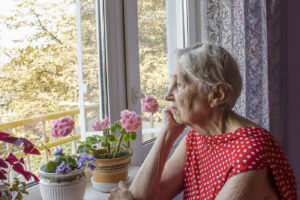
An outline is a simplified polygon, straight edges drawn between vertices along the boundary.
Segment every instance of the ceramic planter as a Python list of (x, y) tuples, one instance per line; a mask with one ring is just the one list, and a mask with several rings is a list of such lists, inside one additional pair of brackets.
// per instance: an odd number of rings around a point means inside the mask
[[(93, 172), (92, 182), (95, 189), (96, 189), (103, 192), (110, 192), (110, 189), (114, 188), (119, 181), (121, 180), (126, 181), (128, 178), (128, 173), (129, 165), (131, 161), (132, 154), (131, 150), (128, 155), (119, 158), (103, 159), (96, 159), (96, 163), (97, 167)], [(106, 151), (104, 150), (99, 150), (102, 151)]]
[(41, 195), (43, 200), (83, 200), (84, 195), (86, 187), (86, 177), (84, 172), (84, 168), (70, 172), (64, 175), (63, 174), (51, 173), (47, 173), (43, 170), (45, 166), (46, 165), (44, 165), (39, 168), (40, 178), (40, 183), (39, 183)]

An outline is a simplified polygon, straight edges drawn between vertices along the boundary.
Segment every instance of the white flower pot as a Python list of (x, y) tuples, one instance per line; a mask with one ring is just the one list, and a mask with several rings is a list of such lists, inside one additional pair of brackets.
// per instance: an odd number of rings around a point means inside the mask
[(86, 177), (84, 172), (84, 168), (77, 170), (71, 172), (64, 175), (55, 173), (47, 173), (43, 171), (45, 165), (44, 165), (39, 168), (40, 178), (40, 183), (39, 183), (41, 195), (43, 200), (83, 200), (84, 195), (86, 187)]

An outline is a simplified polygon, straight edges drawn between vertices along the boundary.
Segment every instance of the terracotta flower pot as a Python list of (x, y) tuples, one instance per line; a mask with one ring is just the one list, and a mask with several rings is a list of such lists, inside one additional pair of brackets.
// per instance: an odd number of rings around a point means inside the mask
[[(93, 172), (94, 181), (96, 182), (107, 183), (117, 183), (121, 180), (125, 181), (128, 177), (128, 173), (129, 165), (131, 161), (132, 153), (132, 151), (129, 151), (129, 154), (125, 156), (117, 158), (105, 159), (96, 159), (96, 163), (97, 167)], [(106, 150), (102, 149), (98, 151), (104, 151)]]

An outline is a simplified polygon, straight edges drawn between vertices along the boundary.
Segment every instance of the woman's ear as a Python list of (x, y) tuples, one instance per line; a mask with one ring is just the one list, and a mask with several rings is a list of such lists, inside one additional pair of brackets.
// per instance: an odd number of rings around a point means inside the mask
[(215, 108), (224, 103), (227, 96), (228, 87), (225, 83), (221, 82), (215, 84), (212, 88), (210, 96), (210, 106), (211, 108)]

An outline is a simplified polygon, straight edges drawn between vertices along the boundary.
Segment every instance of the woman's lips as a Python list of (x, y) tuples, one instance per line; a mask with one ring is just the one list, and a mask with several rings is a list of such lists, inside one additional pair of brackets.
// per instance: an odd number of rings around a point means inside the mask
[(176, 111), (178, 109), (174, 106), (172, 106), (170, 107), (172, 111)]

